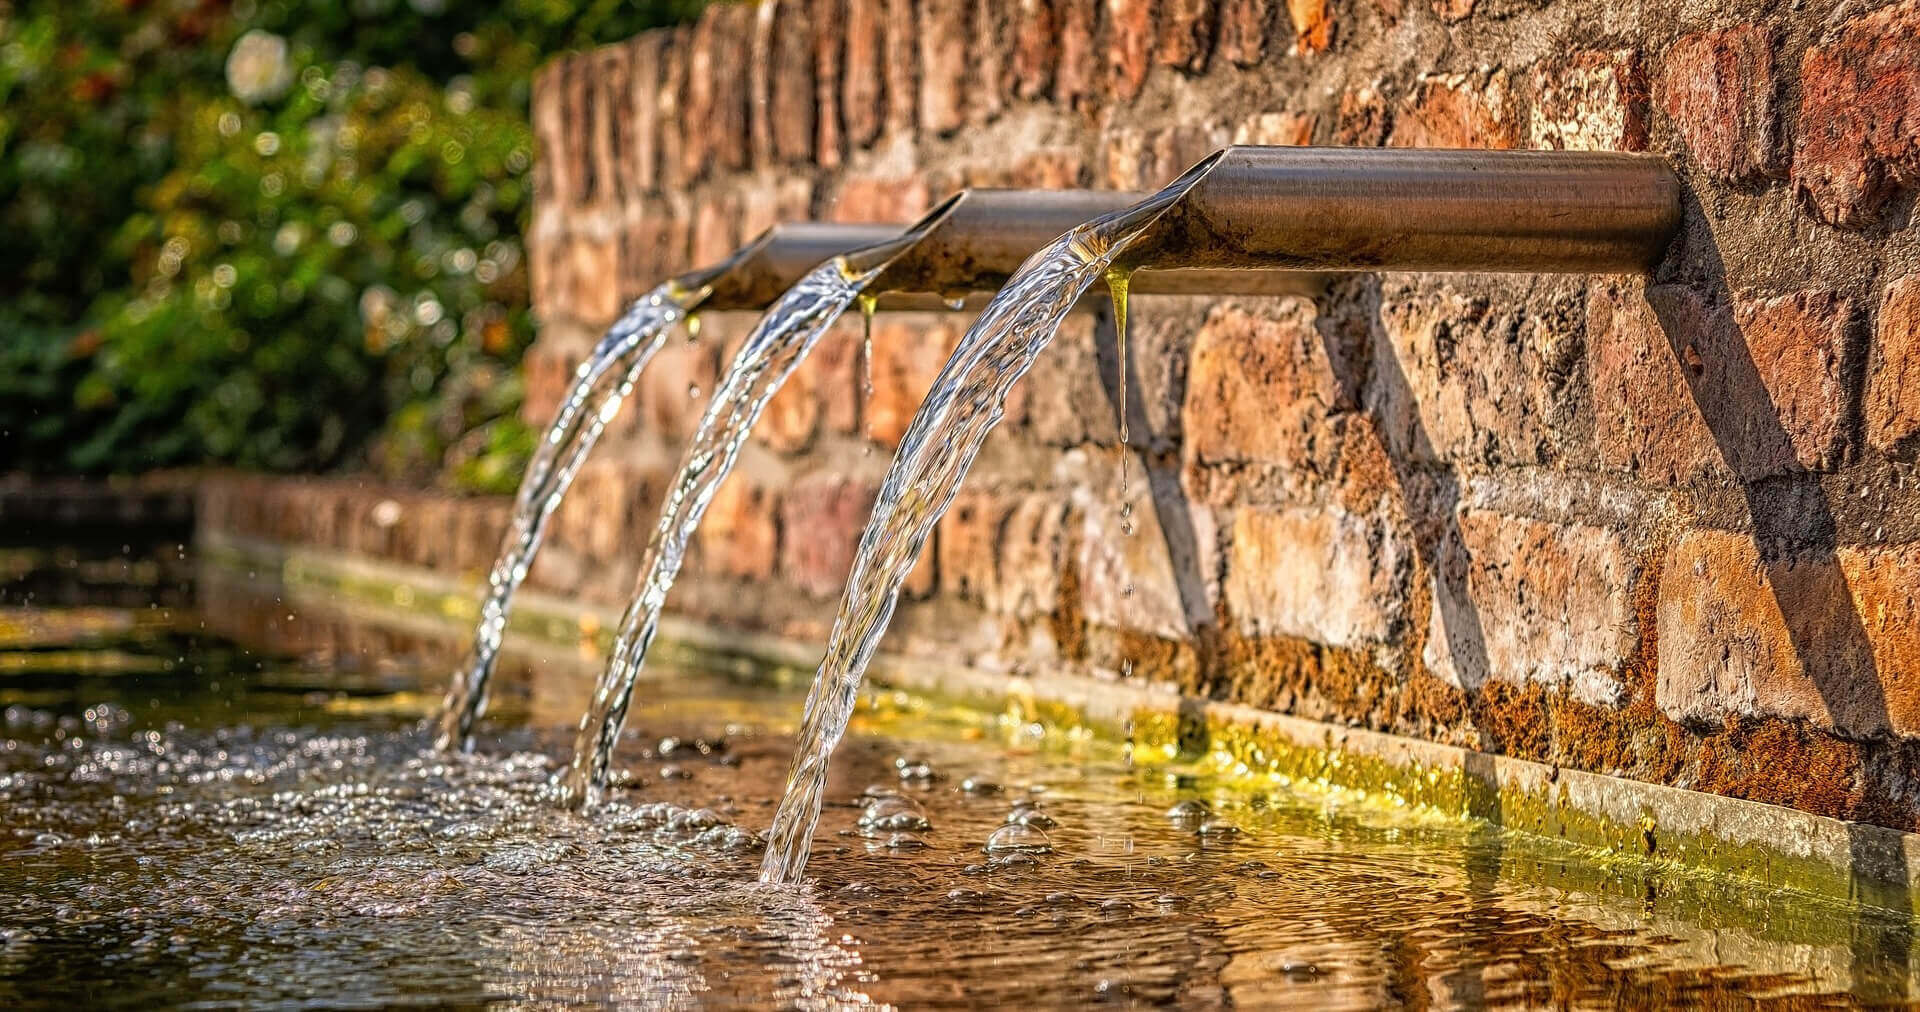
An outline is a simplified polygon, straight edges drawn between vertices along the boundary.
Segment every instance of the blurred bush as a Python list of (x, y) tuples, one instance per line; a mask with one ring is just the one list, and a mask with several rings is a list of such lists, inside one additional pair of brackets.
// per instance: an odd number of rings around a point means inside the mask
[(531, 335), (523, 248), (534, 147), (525, 114), (531, 70), (551, 52), (617, 39), (698, 13), (699, 0), (509, 0), (495, 5), (444, 0), (66, 0), (8, 5), (0, 5), (0, 259), (0, 451), (0, 466), (39, 471), (124, 472), (210, 462), (281, 471), (366, 466), (391, 478), (510, 490), (534, 438), (519, 421), (517, 364)]

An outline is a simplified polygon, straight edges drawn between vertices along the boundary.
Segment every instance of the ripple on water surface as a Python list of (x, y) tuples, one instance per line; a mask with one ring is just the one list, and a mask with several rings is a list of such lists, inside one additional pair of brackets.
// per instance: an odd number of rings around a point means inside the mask
[(551, 780), (567, 759), (564, 729), (490, 724), (476, 756), (434, 755), (401, 697), (359, 696), (350, 707), (278, 676), (223, 671), (156, 684), (115, 676), (0, 683), (0, 1004), (344, 1003), (616, 1001), (650, 1005), (903, 1003), (1309, 1005), (1314, 1007), (1742, 1004), (1758, 996), (1816, 1005), (1850, 987), (1887, 999), (1911, 976), (1899, 945), (1906, 924), (1850, 909), (1625, 865), (1595, 866), (1448, 820), (1216, 780), (1193, 768), (1129, 767), (1117, 750), (865, 709), (835, 764), (809, 885), (785, 890), (756, 882), (764, 829), (778, 799), (799, 698), (709, 676), (678, 672), (633, 711), (609, 802), (586, 816), (555, 805)]

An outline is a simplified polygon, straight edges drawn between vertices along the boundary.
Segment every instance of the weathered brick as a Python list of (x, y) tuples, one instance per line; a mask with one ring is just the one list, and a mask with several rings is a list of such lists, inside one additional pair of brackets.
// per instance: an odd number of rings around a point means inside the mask
[[(841, 165), (846, 135), (842, 120), (842, 66), (845, 41), (840, 33), (814, 30), (807, 21), (792, 27), (794, 34), (812, 39), (816, 134), (812, 154), (813, 163), (822, 169), (835, 169)], [(848, 0), (814, 0), (811, 9), (822, 19), (817, 23), (842, 25), (844, 30), (852, 27), (847, 10)]]
[(846, 0), (845, 43), (841, 108), (847, 142), (855, 148), (865, 147), (876, 138), (885, 122), (885, 50), (886, 0)]
[(603, 327), (611, 323), (621, 309), (619, 277), (619, 242), (616, 236), (594, 236), (577, 234), (567, 239), (562, 252), (562, 275), (564, 279), (564, 307), (572, 317), (590, 326)]
[(573, 182), (570, 191), (574, 207), (580, 209), (594, 207), (598, 201), (601, 182), (596, 172), (599, 166), (594, 155), (595, 90), (592, 86), (592, 74), (589, 66), (590, 54), (575, 54), (562, 60), (564, 117), (561, 148), (568, 166), (566, 172)]
[[(1320, 470), (1331, 464), (1339, 430), (1331, 423), (1334, 413), (1353, 410), (1359, 378), (1353, 356), (1337, 345), (1331, 349), (1315, 327), (1315, 310), (1310, 300), (1291, 300), (1276, 318), (1228, 306), (1216, 307), (1194, 338), (1182, 422), (1188, 487), (1199, 491), (1230, 484), (1237, 478), (1267, 469), (1291, 471)], [(1205, 490), (1195, 492), (1216, 502)]]
[(1258, 113), (1247, 118), (1235, 130), (1232, 143), (1275, 146), (1305, 146), (1311, 144), (1316, 119), (1313, 115), (1283, 111)]
[(813, 180), (802, 176), (775, 179), (759, 185), (750, 185), (739, 190), (740, 203), (739, 237), (743, 245), (777, 224), (812, 220)]
[(1277, 510), (1245, 509), (1235, 510), (1224, 591), (1227, 604), (1241, 631), (1249, 635), (1293, 637), (1331, 646), (1360, 646), (1397, 641), (1405, 634), (1405, 609), (1413, 568), (1413, 553), (1405, 537), (1381, 518), (1328, 507)]
[(774, 160), (771, 108), (774, 86), (772, 77), (776, 18), (780, 12), (778, 0), (752, 4), (745, 76), (747, 89), (746, 102), (747, 107), (749, 166), (763, 167), (773, 164)]
[(655, 96), (656, 110), (655, 116), (660, 184), (667, 189), (682, 186), (687, 180), (686, 136), (693, 126), (687, 117), (685, 101), (693, 29), (684, 26), (661, 30), (660, 78)]
[(1683, 484), (1726, 473), (1725, 460), (1703, 413), (1691, 396), (1680, 396), (1690, 380), (1651, 305), (1638, 289), (1596, 284), (1588, 297), (1587, 364), (1595, 423), (1595, 442), (1604, 465), (1664, 484)]
[(1664, 54), (1658, 89), (1662, 108), (1686, 143), (1694, 163), (1715, 179), (1742, 182), (1779, 174), (1783, 169), (1779, 139), (1773, 40), (1770, 30), (1753, 24), (1688, 35), (1676, 41)]
[(696, 533), (702, 569), (735, 578), (763, 581), (771, 579), (779, 557), (780, 529), (777, 513), (778, 507), (776, 494), (741, 471), (736, 471), (717, 490)]
[(996, 494), (979, 491), (961, 491), (939, 523), (938, 550), (938, 569), (940, 586), (943, 591), (961, 599), (984, 605), (996, 584), (997, 560), (1002, 528), (1011, 507)]
[(1388, 116), (1385, 98), (1371, 85), (1343, 90), (1341, 95), (1334, 132), (1334, 139), (1337, 144), (1348, 146), (1375, 146), (1386, 142), (1388, 130)]
[(691, 180), (715, 170), (737, 170), (745, 167), (748, 159), (748, 82), (737, 64), (750, 44), (753, 7), (742, 4), (715, 4), (706, 8), (695, 28), (689, 53), (684, 111), (689, 128), (683, 133), (682, 158), (684, 178)]
[(971, 0), (921, 0), (918, 32), (920, 73), (919, 102), (919, 125), (936, 134), (946, 134), (958, 129), (966, 120), (966, 98), (975, 87), (994, 87), (993, 83), (976, 78), (979, 68), (970, 65), (967, 41), (970, 34)]
[(788, 533), (780, 546), (780, 568), (787, 581), (814, 597), (832, 597), (843, 589), (877, 493), (873, 487), (839, 474), (822, 472), (799, 477), (782, 496), (779, 511), (781, 528)]
[(1002, 0), (961, 0), (969, 7), (967, 29), (972, 56), (971, 81), (964, 90), (968, 122), (976, 124), (991, 122), (1002, 114), (1013, 91), (1012, 50), (1017, 43), (1011, 34), (1010, 23), (1015, 14), (1015, 5)]
[(1287, 0), (1286, 7), (1294, 32), (1295, 48), (1302, 53), (1315, 53), (1325, 51), (1331, 44), (1334, 32), (1334, 22), (1327, 0)]
[(658, 100), (655, 93), (660, 90), (662, 33), (646, 32), (628, 42), (628, 90), (625, 110), (619, 117), (625, 129), (624, 155), (621, 167), (631, 185), (630, 203), (659, 184)]
[(901, 178), (854, 177), (843, 180), (830, 207), (830, 220), (840, 222), (910, 223), (920, 217), (930, 206), (929, 190), (925, 180), (917, 176)]
[(1067, 501), (1056, 494), (1046, 492), (1017, 496), (1000, 527), (996, 578), (985, 603), (995, 612), (1024, 618), (1053, 613), (1059, 595), (1066, 544)]
[(885, 126), (888, 131), (899, 134), (910, 134), (916, 126), (918, 61), (917, 46), (919, 27), (916, 19), (915, 0), (885, 0), (884, 68), (886, 77), (886, 100)]
[(1517, 146), (1520, 126), (1509, 92), (1508, 76), (1503, 69), (1488, 73), (1425, 75), (1420, 78), (1411, 97), (1394, 120), (1389, 144), (1403, 147), (1508, 149)]
[(548, 208), (571, 205), (574, 184), (564, 152), (567, 139), (566, 122), (569, 111), (566, 105), (565, 61), (556, 60), (538, 69), (533, 76), (530, 103), (530, 116), (536, 146), (536, 202)]
[(873, 325), (873, 359), (870, 369), (872, 389), (866, 400), (863, 413), (867, 437), (887, 447), (896, 447), (929, 389), (962, 335), (954, 323), (938, 316), (917, 316), (911, 317), (879, 317)]
[(708, 320), (703, 327), (701, 339), (697, 342), (671, 336), (642, 373), (639, 381), (640, 397), (633, 416), (642, 430), (672, 441), (683, 440), (695, 431), (717, 381), (719, 365), (716, 347), (719, 343), (714, 321)]
[(718, 263), (732, 254), (741, 243), (739, 198), (736, 192), (730, 190), (711, 194), (696, 203), (693, 220), (690, 253), (692, 263), (703, 266)]
[(1021, 157), (1009, 173), (1007, 184), (1018, 188), (1059, 189), (1073, 188), (1084, 185), (1088, 176), (1085, 162), (1079, 152), (1071, 149), (1035, 151)]
[(1889, 452), (1920, 430), (1920, 272), (1892, 281), (1879, 310), (1866, 395), (1867, 439), (1875, 449)]
[(1057, 46), (1053, 77), (1053, 99), (1067, 108), (1084, 109), (1100, 91), (1101, 71), (1106, 67), (1106, 52), (1097, 42), (1097, 0), (1051, 0), (1058, 27)]
[(801, 453), (810, 446), (823, 424), (835, 432), (850, 433), (857, 429), (860, 340), (858, 325), (843, 321), (824, 335), (814, 350), (772, 398), (754, 432), (755, 438), (775, 451), (787, 454)]
[(1038, 442), (1063, 447), (1094, 443), (1108, 445), (1118, 442), (1118, 427), (1114, 406), (1104, 386), (1096, 348), (1095, 322), (1091, 314), (1080, 314), (1065, 320), (1045, 353), (1037, 357), (1032, 368), (1017, 389), (1025, 390), (1024, 421), (1028, 434)]
[(1199, 626), (1210, 623), (1220, 594), (1214, 575), (1218, 570), (1214, 513), (1174, 496), (1168, 499), (1169, 515), (1162, 515), (1137, 456), (1129, 463), (1131, 478), (1124, 493), (1117, 487), (1076, 490), (1073, 501), (1079, 518), (1077, 553), (1082, 614), (1090, 624), (1173, 640), (1189, 638)]
[(1422, 659), (1432, 673), (1454, 686), (1473, 690), (1488, 680), (1543, 683), (1566, 690), (1586, 702), (1610, 705), (1623, 701), (1624, 689), (1617, 674), (1637, 649), (1639, 634), (1632, 594), (1640, 566), (1617, 531), (1580, 524), (1564, 524), (1470, 508), (1458, 516), (1460, 573), (1435, 580), (1430, 627)]
[(1801, 102), (1792, 175), (1797, 190), (1823, 219), (1845, 227), (1865, 226), (1879, 219), (1895, 193), (1920, 181), (1920, 0), (1907, 0), (1852, 18), (1822, 42), (1808, 49), (1801, 62)]
[(1724, 369), (1708, 367), (1702, 400), (1706, 404), (1724, 404), (1741, 397), (1754, 405), (1754, 425), (1741, 432), (1744, 460), (1753, 461), (1767, 457), (1782, 443), (1791, 460), (1808, 469), (1836, 465), (1846, 449), (1850, 345), (1846, 336), (1852, 320), (1851, 302), (1829, 291), (1806, 291), (1771, 299), (1740, 298), (1734, 316), (1751, 362), (1751, 372), (1737, 359), (1723, 360)]
[(1129, 102), (1140, 94), (1149, 71), (1154, 37), (1154, 3), (1150, 0), (1102, 0), (1105, 6), (1104, 24), (1106, 35), (1104, 48), (1107, 56), (1105, 83), (1105, 95), (1123, 102)]
[(1212, 51), (1214, 38), (1214, 0), (1163, 0), (1159, 5), (1159, 23), (1155, 59), (1162, 65), (1193, 73), (1204, 70)]
[(816, 42), (806, 17), (806, 8), (795, 0), (782, 0), (772, 22), (770, 94), (766, 108), (770, 126), (772, 153), (783, 161), (804, 162), (813, 155), (816, 133), (816, 103), (819, 89), (816, 85)]
[(1920, 674), (1920, 547), (1842, 547), (1836, 553), (1764, 558), (1748, 535), (1697, 529), (1678, 539), (1664, 566), (1658, 604), (1659, 645), (1656, 701), (1669, 716), (1685, 722), (1709, 725), (1759, 716), (1804, 719), (1855, 737), (1920, 731), (1920, 699), (1902, 689)]
[(594, 95), (594, 113), (591, 124), (596, 176), (603, 180), (599, 202), (602, 207), (614, 207), (627, 202), (631, 185), (632, 123), (627, 114), (631, 107), (630, 48), (623, 46), (608, 46), (595, 51), (593, 60), (589, 65)]
[(1269, 5), (1261, 0), (1221, 0), (1218, 51), (1221, 56), (1235, 65), (1244, 67), (1256, 65), (1264, 58), (1268, 32)]
[(1430, 5), (1436, 15), (1446, 22), (1457, 22), (1462, 21), (1471, 16), (1476, 5), (1475, 0), (1432, 0)]
[(1045, 95), (1053, 80), (1060, 39), (1054, 0), (1015, 0), (1010, 31), (1014, 40), (1011, 63), (1012, 93), (1022, 99), (1036, 99)]
[(1389, 281), (1382, 297), (1380, 338), (1373, 350), (1372, 406), (1396, 452), (1413, 458), (1436, 459), (1483, 467), (1496, 463), (1527, 464), (1546, 462), (1552, 456), (1551, 424), (1570, 408), (1572, 391), (1554, 367), (1572, 336), (1558, 331), (1552, 319), (1480, 297), (1468, 297), (1449, 287)]
[(1561, 150), (1640, 151), (1647, 147), (1648, 92), (1635, 55), (1631, 50), (1612, 51), (1582, 51), (1545, 60), (1535, 65), (1531, 72), (1532, 100), (1529, 135), (1531, 148)]

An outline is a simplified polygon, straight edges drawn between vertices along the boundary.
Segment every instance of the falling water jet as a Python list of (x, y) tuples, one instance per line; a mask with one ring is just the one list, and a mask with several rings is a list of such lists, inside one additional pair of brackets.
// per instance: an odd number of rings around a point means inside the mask
[[(804, 872), (832, 750), (845, 732), (865, 670), (895, 608), (900, 587), (1004, 407), (1004, 400), (1087, 288), (1114, 266), (1135, 268), (1134, 290), (1252, 292), (1292, 271), (1408, 269), (1554, 272), (1644, 272), (1662, 258), (1681, 221), (1679, 183), (1663, 159), (1614, 153), (1406, 151), (1237, 147), (1216, 154), (1140, 205), (1080, 225), (1025, 261), (963, 339), (910, 424), (863, 535), (826, 651), (807, 701), (798, 748), (769, 837), (760, 877), (770, 883), (794, 882)], [(939, 291), (996, 264), (927, 243), (892, 270), (923, 275), (922, 291)]]
[(898, 237), (899, 229), (885, 226), (807, 224), (774, 227), (718, 265), (670, 280), (634, 302), (609, 329), (579, 368), (523, 477), (502, 546), (490, 573), (469, 658), (453, 677), (435, 724), (437, 749), (470, 749), (473, 726), (486, 710), (488, 684), (501, 647), (514, 596), (530, 570), (550, 520), (590, 452), (673, 327), (684, 320), (691, 334), (697, 323), (696, 309), (762, 304), (817, 263), (836, 254)]
[(1119, 255), (1192, 185), (1211, 162), (1205, 162), (1159, 193), (1132, 208), (1080, 225), (1032, 255), (983, 311), (943, 369), (905, 434), (862, 538), (827, 650), (806, 703), (799, 747), (769, 839), (760, 878), (769, 883), (793, 882), (804, 870), (831, 754), (852, 714), (863, 672), (895, 607), (898, 591), (936, 522), (945, 513), (988, 432), (1002, 416), (1007, 392), (1027, 371), (1086, 289), (1103, 277)]
[(715, 493), (731, 471), (740, 450), (770, 400), (845, 310), (864, 295), (873, 279), (943, 217), (954, 201), (950, 200), (905, 233), (884, 242), (827, 259), (790, 288), (756, 325), (719, 382), (678, 469), (643, 557), (641, 574), (588, 710), (578, 727), (572, 764), (559, 783), (562, 802), (586, 808), (596, 804), (605, 786), (608, 766), (618, 740), (632, 692), (657, 629), (661, 611), (684, 560), (686, 549)]

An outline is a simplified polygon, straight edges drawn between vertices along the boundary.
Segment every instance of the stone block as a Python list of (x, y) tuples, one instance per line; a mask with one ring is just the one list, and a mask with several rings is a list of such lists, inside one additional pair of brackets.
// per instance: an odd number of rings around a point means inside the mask
[(1920, 430), (1920, 272), (1894, 280), (1888, 287), (1877, 316), (1873, 351), (1870, 359), (1866, 399), (1866, 427), (1868, 444), (1883, 452), (1892, 452)]
[(717, 490), (696, 533), (702, 568), (706, 571), (746, 580), (767, 581), (773, 577), (780, 554), (779, 504), (776, 494), (744, 471), (735, 471)]
[(1224, 590), (1227, 605), (1240, 630), (1247, 635), (1292, 637), (1334, 647), (1361, 647), (1398, 641), (1406, 632), (1409, 590), (1414, 568), (1412, 546), (1406, 535), (1377, 515), (1360, 515), (1335, 507), (1302, 507), (1276, 510), (1246, 508), (1234, 511)]
[(1920, 180), (1920, 0), (1907, 0), (1850, 18), (1804, 54), (1801, 65), (1801, 105), (1792, 171), (1795, 188), (1822, 219), (1846, 227), (1865, 227), (1879, 220), (1896, 194)]
[(1663, 56), (1658, 85), (1661, 106), (1684, 141), (1694, 163), (1715, 180), (1742, 183), (1780, 174), (1784, 170), (1778, 127), (1777, 91), (1772, 34), (1767, 28), (1749, 24), (1728, 29), (1690, 34), (1676, 41)]

